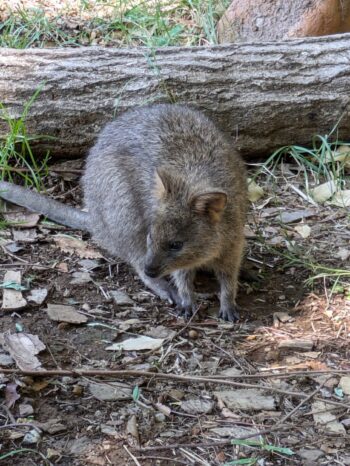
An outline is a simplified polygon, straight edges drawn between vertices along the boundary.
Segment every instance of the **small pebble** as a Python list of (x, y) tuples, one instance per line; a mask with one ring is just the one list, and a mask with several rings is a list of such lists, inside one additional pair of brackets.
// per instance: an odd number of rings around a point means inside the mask
[(28, 432), (25, 435), (23, 439), (23, 443), (26, 444), (34, 444), (38, 443), (41, 438), (41, 432), (35, 429), (33, 429)]
[(198, 336), (199, 336), (197, 331), (195, 330), (190, 330), (189, 333), (189, 338), (194, 340), (198, 338)]
[(19, 405), (19, 413), (21, 417), (26, 417), (31, 415), (35, 412), (34, 411), (33, 407), (29, 404), (24, 404), (24, 403)]
[(164, 414), (160, 412), (156, 413), (155, 412), (154, 418), (155, 416), (155, 421), (159, 423), (160, 423), (164, 422), (166, 418)]
[(56, 450), (51, 448), (48, 448), (47, 451), (47, 455), (46, 453), (47, 458), (52, 460), (55, 459), (59, 458), (61, 456), (59, 451)]
[(83, 387), (80, 385), (74, 385), (72, 390), (73, 394), (77, 396), (81, 396), (83, 392)]
[(62, 379), (62, 383), (65, 384), (71, 384), (75, 382), (75, 379), (73, 377), (67, 376), (63, 376)]
[(82, 310), (87, 311), (85, 312), (89, 312), (91, 309), (91, 307), (88, 303), (84, 303), (82, 306)]

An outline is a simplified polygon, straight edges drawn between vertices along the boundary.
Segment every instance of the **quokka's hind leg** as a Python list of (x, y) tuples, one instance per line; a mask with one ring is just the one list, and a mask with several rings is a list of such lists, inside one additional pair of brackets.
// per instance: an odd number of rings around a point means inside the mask
[(180, 299), (177, 292), (176, 288), (172, 284), (168, 282), (163, 278), (152, 278), (147, 276), (144, 272), (141, 267), (136, 267), (136, 270), (140, 278), (147, 288), (149, 288), (152, 292), (163, 300), (167, 301), (171, 304), (177, 304)]
[(176, 285), (179, 298), (177, 305), (178, 308), (185, 318), (189, 318), (192, 316), (195, 309), (195, 301), (194, 284), (195, 270), (178, 270), (173, 273), (172, 277)]
[(240, 316), (239, 315), (236, 299), (238, 284), (239, 273), (244, 249), (244, 240), (236, 242), (228, 255), (220, 262), (218, 262), (216, 272), (217, 277), (220, 284), (220, 304), (219, 317), (224, 320), (233, 322), (238, 320)]

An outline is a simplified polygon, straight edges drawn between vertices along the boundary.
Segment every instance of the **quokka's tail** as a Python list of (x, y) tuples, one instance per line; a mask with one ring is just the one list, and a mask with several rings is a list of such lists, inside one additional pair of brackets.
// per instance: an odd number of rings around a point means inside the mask
[(89, 231), (89, 217), (88, 213), (82, 211), (69, 206), (67, 206), (48, 197), (26, 188), (21, 187), (5, 181), (0, 181), (0, 197), (7, 201), (26, 208), (32, 211), (42, 214), (51, 220), (58, 223), (75, 229), (79, 229)]

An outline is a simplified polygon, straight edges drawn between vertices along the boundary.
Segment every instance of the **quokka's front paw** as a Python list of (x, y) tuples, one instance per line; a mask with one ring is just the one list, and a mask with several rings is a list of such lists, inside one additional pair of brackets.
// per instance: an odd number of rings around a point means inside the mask
[(219, 313), (218, 316), (222, 319), (229, 322), (236, 322), (240, 319), (240, 315), (238, 311), (238, 306), (236, 305), (230, 305), (232, 306), (224, 307), (220, 307)]
[(189, 304), (187, 305), (180, 305), (176, 306), (176, 310), (178, 311), (178, 315), (182, 317), (187, 320), (191, 318), (194, 314), (196, 310), (197, 306), (193, 304)]

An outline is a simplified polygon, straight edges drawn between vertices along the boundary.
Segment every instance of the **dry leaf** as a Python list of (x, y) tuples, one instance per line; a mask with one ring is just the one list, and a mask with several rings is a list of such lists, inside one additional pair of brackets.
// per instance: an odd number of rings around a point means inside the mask
[(342, 261), (346, 261), (350, 256), (350, 250), (345, 248), (340, 248), (336, 254), (336, 257), (339, 257)]
[(46, 348), (44, 344), (40, 340), (38, 336), (24, 333), (15, 333), (17, 334), (3, 333), (1, 337), (2, 344), (4, 349), (9, 352), (19, 368), (24, 371), (34, 371), (38, 369), (42, 370), (40, 361), (34, 356)]
[(17, 393), (17, 389), (18, 385), (15, 383), (11, 383), (6, 385), (5, 392), (5, 405), (9, 408), (11, 408), (20, 397), (21, 396)]
[(29, 302), (33, 302), (39, 305), (41, 305), (45, 300), (47, 296), (48, 292), (49, 291), (45, 288), (36, 288), (38, 289), (33, 289), (29, 295), (28, 294), (27, 299)]
[(158, 349), (163, 345), (164, 339), (151, 338), (144, 335), (139, 337), (127, 339), (120, 343), (116, 343), (106, 348), (106, 350), (113, 351), (118, 351), (122, 350), (127, 351), (150, 350), (154, 350)]
[(322, 401), (316, 401), (312, 403), (312, 411), (314, 420), (316, 424), (323, 427), (327, 431), (332, 433), (337, 434), (345, 435), (346, 433), (345, 427), (339, 422), (336, 415), (331, 412), (334, 411), (334, 406)]
[(248, 197), (249, 201), (253, 203), (257, 201), (264, 195), (264, 191), (262, 187), (261, 187), (253, 180), (249, 178), (248, 179)]
[(68, 273), (69, 269), (68, 268), (68, 264), (65, 262), (61, 262), (57, 264), (56, 267), (58, 270), (64, 273)]
[(85, 242), (77, 238), (67, 235), (59, 234), (52, 237), (61, 250), (70, 254), (75, 254), (81, 258), (89, 258), (91, 259), (96, 258), (100, 258), (102, 257), (101, 253), (96, 250), (92, 248)]
[(127, 422), (126, 429), (126, 433), (132, 436), (136, 442), (136, 443), (138, 446), (140, 442), (139, 435), (137, 421), (137, 419), (135, 415), (132, 415)]
[(159, 402), (155, 405), (158, 410), (166, 416), (169, 417), (171, 414), (171, 409), (167, 406)]
[(339, 383), (339, 387), (341, 388), (345, 395), (350, 395), (350, 376), (342, 376)]
[(294, 228), (299, 235), (304, 239), (309, 237), (311, 233), (311, 229), (308, 225), (304, 224), (302, 224), (295, 227)]
[(327, 205), (332, 205), (340, 207), (350, 207), (350, 190), (342, 190), (337, 192), (329, 202), (327, 202)]
[(339, 162), (344, 162), (344, 166), (346, 167), (350, 167), (350, 146), (344, 145), (340, 146), (338, 146), (336, 150), (327, 153), (324, 159), (325, 164), (326, 163)]
[(37, 225), (40, 219), (40, 214), (32, 213), (28, 211), (9, 211), (2, 214), (6, 221), (11, 223), (18, 228), (31, 228)]
[(310, 189), (309, 193), (314, 200), (319, 203), (323, 203), (332, 197), (332, 196), (336, 191), (336, 186), (334, 182), (335, 181), (329, 181), (327, 182), (322, 184), (312, 189)]

